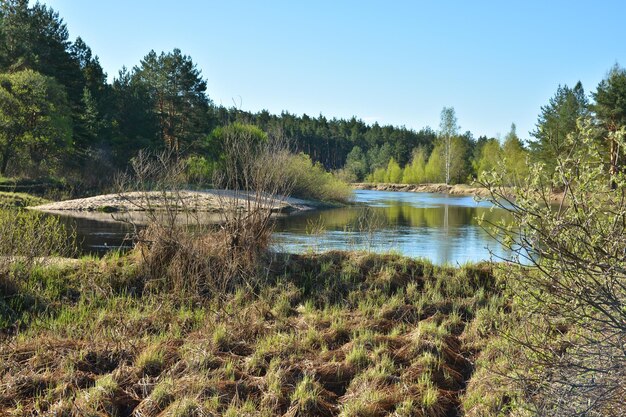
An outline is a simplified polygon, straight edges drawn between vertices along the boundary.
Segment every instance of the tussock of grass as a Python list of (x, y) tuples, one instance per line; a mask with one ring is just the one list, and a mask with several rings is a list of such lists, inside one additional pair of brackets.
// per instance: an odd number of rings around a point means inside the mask
[(366, 367), (370, 363), (370, 359), (367, 351), (363, 345), (355, 345), (346, 355), (345, 359), (348, 365), (355, 367), (357, 369), (362, 369)]
[[(98, 259), (84, 259), (74, 264), (52, 267), (40, 266), (25, 279), (10, 281), (13, 293), (22, 296), (21, 317), (1, 312), (6, 336), (0, 343), (0, 415), (14, 412), (19, 406), (27, 414), (36, 411), (74, 416), (73, 403), (95, 415), (190, 416), (194, 415), (269, 416), (451, 415), (458, 410), (497, 410), (505, 405), (504, 397), (494, 390), (494, 379), (483, 370), (503, 358), (500, 347), (491, 342), (505, 317), (506, 300), (481, 266), (465, 267), (462, 272), (392, 255), (330, 252), (322, 255), (275, 256), (267, 261), (264, 282), (222, 293), (220, 297), (184, 298), (169, 289), (146, 288), (144, 272), (135, 254)], [(480, 367), (476, 372), (470, 363), (477, 361)], [(463, 278), (450, 279), (458, 272)]]
[(135, 362), (135, 366), (140, 369), (143, 374), (150, 376), (158, 376), (162, 370), (165, 362), (165, 348), (159, 345), (151, 345), (147, 347), (140, 353)]
[(297, 383), (296, 387), (291, 396), (291, 405), (285, 416), (291, 417), (298, 416), (332, 416), (334, 413), (335, 406), (328, 401), (333, 396), (320, 386), (312, 377), (305, 375), (303, 379)]
[(191, 398), (183, 398), (176, 401), (169, 406), (165, 412), (164, 416), (171, 417), (200, 417), (204, 415), (201, 408), (200, 404), (195, 400)]

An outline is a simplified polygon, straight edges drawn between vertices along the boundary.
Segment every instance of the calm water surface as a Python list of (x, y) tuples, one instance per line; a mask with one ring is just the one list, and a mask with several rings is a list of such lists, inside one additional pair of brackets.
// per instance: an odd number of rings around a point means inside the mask
[(478, 223), (477, 217), (482, 216), (490, 222), (510, 219), (505, 211), (493, 208), (489, 202), (478, 202), (469, 196), (452, 196), (443, 194), (372, 191), (356, 191), (356, 201), (366, 205), (302, 214), (279, 220), (275, 239), (277, 247), (290, 252), (301, 252), (309, 250), (364, 249), (376, 252), (396, 251), (408, 256), (426, 258), (437, 264), (460, 264), (470, 261), (489, 260), (492, 254), (498, 256), (506, 255), (503, 249)]
[[(475, 201), (473, 197), (426, 193), (392, 192), (360, 190), (355, 192), (355, 201), (360, 205), (312, 212), (308, 212), (277, 219), (274, 243), (277, 250), (292, 252), (363, 249), (378, 252), (396, 251), (408, 256), (426, 258), (437, 264), (460, 264), (470, 261), (489, 260), (492, 254), (499, 256), (505, 255), (503, 250), (477, 222), (479, 215), (492, 222), (507, 219), (505, 211), (492, 208), (490, 203)], [(123, 239), (132, 231), (127, 225), (110, 221), (105, 222), (91, 218), (65, 218), (75, 228), (84, 253), (100, 253), (112, 248), (128, 248), (130, 243)]]

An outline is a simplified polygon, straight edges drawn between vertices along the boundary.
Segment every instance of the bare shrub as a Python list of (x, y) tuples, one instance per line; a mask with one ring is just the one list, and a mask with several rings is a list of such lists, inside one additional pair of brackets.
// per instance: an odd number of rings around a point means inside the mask
[(235, 124), (222, 129), (220, 134), (223, 156), (221, 166), (216, 172), (213, 182), (224, 191), (219, 193), (222, 221), (221, 228), (227, 235), (231, 256), (246, 256), (267, 248), (272, 231), (271, 216), (277, 212), (282, 211), (293, 186), (293, 180), (285, 176), (284, 168), (290, 157), (284, 140), (277, 138), (270, 138), (257, 128), (253, 126)]
[[(235, 125), (221, 129), (219, 136), (223, 156), (212, 182), (222, 189), (211, 191), (216, 201), (216, 207), (206, 207), (206, 200), (195, 201), (182, 187), (185, 169), (185, 164), (166, 154), (153, 155), (142, 153), (133, 162), (133, 171), (120, 179), (120, 197), (129, 199), (125, 190), (134, 190), (132, 204), (148, 216), (148, 226), (137, 232), (137, 251), (141, 258), (149, 288), (169, 289), (180, 295), (220, 295), (242, 284), (253, 285), (259, 276), (258, 262), (268, 246), (272, 230), (271, 216), (285, 207), (285, 198), (289, 191), (289, 184), (281, 173), (282, 162), (287, 153), (283, 142), (267, 138), (261, 131), (251, 126)], [(219, 218), (217, 224), (208, 222), (205, 215), (210, 211), (217, 211)]]

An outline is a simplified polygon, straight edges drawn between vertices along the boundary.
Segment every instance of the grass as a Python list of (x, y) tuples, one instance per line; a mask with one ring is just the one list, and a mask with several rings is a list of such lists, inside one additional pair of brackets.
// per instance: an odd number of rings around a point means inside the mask
[(159, 375), (164, 366), (165, 358), (165, 352), (163, 347), (157, 344), (148, 346), (136, 357), (135, 366), (140, 370), (142, 374), (150, 376), (155, 376)]
[(502, 281), (489, 266), (440, 267), (395, 255), (331, 252), (323, 254), (275, 256), (264, 260), (266, 276), (258, 286), (243, 286), (218, 297), (186, 298), (170, 290), (146, 285), (140, 258), (134, 254), (81, 259), (72, 263), (52, 266), (46, 265), (0, 277), (0, 283), (11, 290), (10, 312), (0, 310), (0, 415), (24, 415), (39, 414), (78, 415), (73, 404), (94, 415), (191, 416), (199, 415), (264, 416), (369, 416), (389, 415), (414, 416), (475, 415), (504, 412), (513, 400), (503, 384), (486, 370), (495, 364), (504, 364), (505, 347), (496, 335), (506, 322), (507, 299), (502, 292)]
[(26, 193), (16, 192), (8, 192), (0, 191), (0, 209), (21, 208), (40, 205), (45, 204), (51, 202), (43, 198), (31, 195)]

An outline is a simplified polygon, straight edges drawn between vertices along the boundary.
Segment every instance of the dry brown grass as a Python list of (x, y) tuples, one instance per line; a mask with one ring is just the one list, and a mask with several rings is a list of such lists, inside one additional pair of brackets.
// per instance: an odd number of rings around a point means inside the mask
[[(218, 299), (211, 296), (184, 300), (172, 296), (168, 289), (145, 284), (143, 292), (129, 293), (122, 288), (138, 284), (124, 268), (141, 275), (143, 269), (127, 265), (145, 262), (137, 257), (84, 262), (92, 265), (74, 265), (58, 276), (69, 285), (79, 285), (81, 275), (103, 270), (117, 282), (113, 287), (104, 286), (105, 276), (93, 280), (101, 290), (85, 294), (59, 312), (41, 318), (0, 343), (0, 413), (53, 413), (60, 415), (132, 415), (138, 416), (189, 415), (386, 415), (443, 416), (463, 414), (462, 403), (477, 352), (464, 344), (465, 334), (456, 335), (451, 331), (456, 310), (437, 300), (448, 295), (452, 303), (469, 309), (460, 317), (466, 328), (472, 330), (472, 312), (482, 302), (475, 296), (476, 290), (495, 295), (497, 291), (487, 285), (480, 267), (463, 272), (467, 279), (450, 280), (450, 270), (439, 270), (423, 263), (393, 256), (333, 253), (321, 255), (287, 256), (265, 261), (266, 278), (255, 296), (247, 286), (236, 286)], [(441, 295), (432, 298), (436, 287)]]

